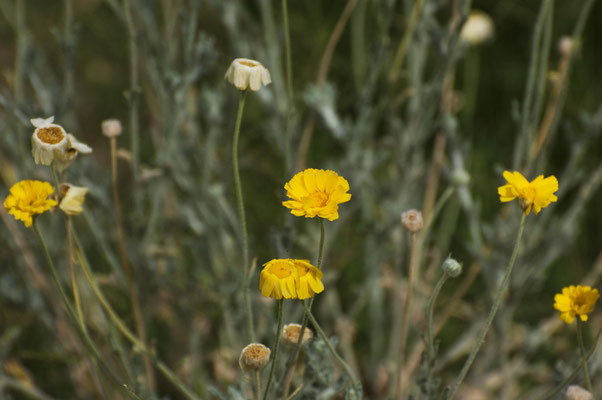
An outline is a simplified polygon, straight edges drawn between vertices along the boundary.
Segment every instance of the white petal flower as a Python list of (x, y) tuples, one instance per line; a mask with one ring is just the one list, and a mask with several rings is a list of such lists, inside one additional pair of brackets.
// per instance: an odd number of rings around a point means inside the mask
[(68, 184), (62, 184), (60, 190), (61, 190), (62, 198), (59, 207), (63, 212), (68, 215), (76, 215), (80, 214), (83, 210), (82, 206), (85, 198), (85, 196), (88, 192), (88, 188), (76, 186)]
[(36, 164), (49, 165), (57, 158), (63, 157), (69, 145), (69, 141), (66, 133), (62, 126), (52, 123), (55, 117), (51, 117), (47, 119), (36, 118), (31, 120), (32, 124), (36, 127), (31, 139), (32, 147), (32, 154)]
[(264, 67), (261, 63), (255, 60), (243, 58), (237, 58), (232, 62), (225, 75), (225, 78), (239, 90), (245, 90), (249, 89), (253, 91), (258, 91), (263, 86), (268, 85), (271, 81), (269, 70)]
[(461, 40), (472, 45), (478, 45), (483, 43), (493, 37), (494, 33), (494, 25), (493, 21), (489, 15), (481, 11), (475, 10), (470, 13), (468, 18), (461, 30), (460, 37)]
[(79, 141), (71, 134), (67, 134), (67, 137), (69, 144), (66, 150), (62, 155), (55, 157), (54, 162), (59, 172), (62, 172), (68, 168), (75, 160), (79, 152), (80, 153), (85, 154), (89, 154), (93, 151), (91, 147)]

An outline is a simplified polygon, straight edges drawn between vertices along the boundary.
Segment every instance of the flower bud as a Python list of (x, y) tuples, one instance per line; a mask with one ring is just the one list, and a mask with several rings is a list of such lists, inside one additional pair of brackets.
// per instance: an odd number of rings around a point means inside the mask
[(452, 181), (454, 184), (459, 186), (466, 185), (470, 182), (470, 176), (467, 171), (462, 168), (458, 168), (453, 171), (452, 176)]
[(483, 43), (493, 37), (494, 33), (494, 25), (493, 21), (489, 15), (481, 11), (475, 11), (471, 11), (469, 16), (461, 30), (460, 37), (461, 40), (472, 45), (478, 45)]
[(262, 370), (266, 366), (269, 361), (271, 353), (271, 350), (263, 344), (255, 343), (251, 343), (244, 348), (241, 352), (239, 359), (239, 365), (241, 369), (245, 372), (256, 371)]
[(566, 394), (566, 400), (593, 400), (594, 398), (592, 394), (588, 391), (577, 385), (573, 385), (568, 387)]
[(575, 48), (575, 42), (571, 37), (567, 36), (563, 36), (559, 39), (558, 44), (558, 50), (560, 54), (564, 57), (567, 57), (571, 55)]
[(121, 135), (122, 131), (122, 126), (120, 121), (116, 119), (110, 119), (103, 121), (101, 125), (101, 128), (103, 135), (109, 138), (115, 137)]
[(403, 212), (401, 216), (401, 222), (405, 229), (412, 233), (415, 233), (421, 230), (423, 226), (423, 220), (422, 213), (415, 209), (410, 209), (410, 210)]
[[(296, 323), (292, 323), (284, 326), (282, 334), (282, 339), (285, 344), (292, 346), (296, 346), (300, 335), (301, 325)], [(301, 345), (304, 345), (313, 339), (314, 333), (307, 326), (304, 331), (302, 340)]]
[(241, 91), (249, 89), (253, 91), (258, 91), (263, 86), (265, 86), (272, 82), (269, 71), (259, 62), (255, 60), (243, 58), (237, 58), (232, 62), (225, 75), (225, 79)]
[(450, 257), (449, 257), (442, 263), (442, 268), (445, 274), (446, 274), (450, 277), (454, 278), (460, 275), (462, 271), (462, 264)]

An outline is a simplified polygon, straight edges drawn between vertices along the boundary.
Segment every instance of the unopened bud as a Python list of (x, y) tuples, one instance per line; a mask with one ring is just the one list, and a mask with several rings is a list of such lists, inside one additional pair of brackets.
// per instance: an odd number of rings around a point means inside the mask
[(442, 263), (442, 268), (445, 274), (446, 274), (450, 277), (454, 278), (460, 275), (462, 271), (462, 264), (450, 257), (449, 257)]
[(459, 186), (466, 185), (470, 182), (470, 176), (467, 171), (461, 168), (460, 168), (453, 170), (452, 179), (453, 183)]
[[(296, 346), (298, 341), (301, 329), (301, 325), (295, 323), (291, 323), (284, 326), (282, 334), (282, 339), (285, 344), (293, 346)], [(304, 345), (313, 339), (314, 335), (312, 331), (307, 327), (306, 327), (304, 331), (302, 340), (301, 345)]]
[(241, 369), (245, 372), (256, 371), (262, 370), (269, 361), (271, 353), (271, 350), (263, 344), (255, 343), (251, 343), (244, 348), (241, 352), (239, 359), (239, 365)]
[(421, 230), (423, 226), (423, 220), (422, 213), (415, 209), (410, 209), (410, 210), (403, 212), (401, 216), (401, 222), (405, 229), (412, 233), (415, 233)]
[(103, 135), (109, 138), (115, 137), (120, 135), (122, 132), (122, 126), (120, 121), (116, 119), (110, 119), (102, 122), (101, 127)]

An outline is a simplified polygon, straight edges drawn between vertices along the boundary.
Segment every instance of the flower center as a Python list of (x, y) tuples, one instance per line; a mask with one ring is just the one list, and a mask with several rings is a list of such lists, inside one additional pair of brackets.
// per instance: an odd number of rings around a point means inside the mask
[(280, 262), (276, 263), (270, 267), (270, 272), (275, 275), (280, 279), (282, 279), (290, 276), (291, 274), (291, 266), (289, 263), (285, 262)]
[(310, 199), (313, 207), (324, 207), (327, 203), (328, 199), (328, 195), (326, 193), (320, 192), (314, 192), (309, 195)]
[(258, 66), (258, 64), (248, 61), (239, 61), (240, 64), (250, 67), (254, 67)]
[(58, 143), (62, 141), (64, 137), (64, 135), (61, 129), (56, 127), (50, 127), (46, 128), (42, 128), (38, 130), (37, 135), (39, 139), (43, 142), (47, 144), (53, 145)]

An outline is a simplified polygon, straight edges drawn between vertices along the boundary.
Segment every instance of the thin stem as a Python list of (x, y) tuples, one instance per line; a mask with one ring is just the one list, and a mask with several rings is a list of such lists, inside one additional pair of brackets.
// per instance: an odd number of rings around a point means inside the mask
[[(110, 137), (111, 178), (112, 184), (112, 197), (117, 231), (120, 260), (125, 276), (135, 323), (137, 334), (145, 344), (147, 341), (143, 318), (137, 288), (135, 284), (131, 267), (128, 258), (126, 247), (126, 239), (122, 219), (122, 215), (118, 187), (117, 152), (116, 137)], [(154, 374), (151, 361), (148, 355), (143, 355), (143, 361), (147, 383), (150, 391), (154, 392), (156, 387)]]
[(400, 42), (393, 61), (391, 69), (389, 73), (389, 81), (392, 82), (396, 81), (400, 74), (400, 70), (403, 66), (403, 63), (419, 18), (424, 4), (424, 0), (417, 0), (414, 4), (408, 25)]
[(135, 196), (138, 191), (139, 142), (138, 118), (139, 100), (139, 83), (138, 56), (136, 44), (136, 33), (132, 13), (132, 0), (125, 0), (123, 5), (125, 20), (128, 36), (129, 58), (129, 74), (130, 84), (128, 96), (129, 104), (129, 114), (130, 134), (132, 158), (132, 168), (134, 184), (137, 190), (134, 190)]
[(510, 281), (510, 277), (518, 254), (519, 245), (524, 231), (524, 223), (527, 215), (523, 211), (516, 240), (513, 251), (502, 281), (498, 290), (488, 317), (475, 342), (470, 354), (454, 384), (446, 400), (452, 400), (459, 388), (472, 364), (484, 341), (486, 335), (490, 327), (500, 305), (504, 294)]
[[(299, 337), (294, 350), (289, 357), (286, 363), (284, 377), (285, 377), (283, 397), (285, 400), (287, 397), (294, 370), (294, 368), (302, 346), (302, 341), (308, 322), (308, 318), (307, 314), (304, 314), (299, 334)], [(317, 268), (321, 270), (325, 237), (324, 220), (319, 217), (321, 234), (320, 238), (317, 262)], [(311, 297), (309, 305), (311, 311), (315, 297)]]
[(58, 176), (56, 170), (55, 164), (53, 161), (51, 164), (51, 169), (53, 178), (54, 186), (55, 184), (55, 189), (57, 196), (57, 202), (60, 203), (60, 196), (61, 198), (60, 190), (60, 186)]
[(255, 393), (255, 400), (260, 400), (261, 398), (261, 386), (260, 371), (258, 370), (256, 370), (254, 375), (255, 379), (256, 392)]
[(436, 285), (429, 299), (427, 306), (426, 316), (427, 322), (427, 336), (426, 338), (427, 344), (426, 348), (430, 366), (434, 358), (435, 349), (434, 348), (433, 321), (434, 308), (437, 298), (443, 286), (449, 277), (448, 273), (443, 273)]
[(409, 263), (408, 270), (408, 279), (405, 300), (403, 308), (403, 314), (401, 327), (400, 344), (397, 366), (396, 371), (397, 383), (395, 389), (395, 398), (400, 398), (402, 390), (402, 386), (403, 382), (402, 377), (403, 364), (405, 356), (405, 351), (407, 339), (409, 318), (411, 313), (411, 305), (413, 297), (413, 281), (416, 250), (416, 232), (411, 232), (411, 242)]
[(583, 337), (583, 324), (579, 317), (577, 320), (577, 336), (578, 342), (581, 358), (581, 364), (582, 368), (587, 389), (593, 396), (593, 390), (591, 381), (587, 365), (586, 358), (585, 354), (586, 354)]
[(291, 132), (292, 116), (294, 111), (293, 98), (292, 64), (289, 23), (288, 16), (288, 4), (287, 0), (282, 0), (281, 4), (282, 8), (283, 27), (284, 31), (286, 63), (287, 103), (287, 110), (285, 134), (286, 145), (285, 154), (287, 171), (289, 172), (292, 167), (291, 152)]
[(86, 330), (79, 294), (76, 281), (74, 263), (73, 261), (74, 257), (73, 247), (72, 226), (72, 221), (70, 216), (66, 216), (66, 228), (68, 247), (68, 261), (73, 294), (74, 301), (78, 319), (78, 322), (82, 330)]
[(141, 351), (152, 357), (152, 361), (162, 374), (177, 388), (178, 388), (185, 397), (190, 400), (200, 400), (163, 362), (156, 359), (154, 352), (147, 347), (139, 338), (134, 335), (115, 312), (96, 283), (84, 254), (83, 249), (79, 241), (78, 237), (74, 234), (76, 245), (78, 249), (79, 263), (89, 284), (97, 298), (117, 328), (134, 346), (136, 350)]
[(276, 333), (276, 339), (274, 347), (274, 355), (271, 361), (271, 365), (269, 375), (264, 394), (263, 400), (267, 400), (275, 369), (279, 350), (280, 338), (282, 333), (283, 323), (283, 312), (284, 298), (279, 300), (278, 305), (278, 327)]
[(249, 287), (250, 275), (249, 255), (247, 230), (243, 196), (240, 177), (238, 157), (238, 145), (240, 133), (240, 129), (244, 108), (247, 91), (245, 89), (241, 94), (239, 101), (233, 141), (232, 154), (235, 187), (238, 210), (240, 221), (240, 232), (242, 244), (243, 260), (243, 295), (246, 313), (247, 329), (247, 342), (254, 342), (255, 336)]
[(355, 388), (361, 393), (361, 384), (355, 377), (353, 372), (351, 368), (339, 355), (334, 348), (324, 332), (316, 320), (308, 306), (306, 302), (302, 301), (305, 311), (305, 312), (315, 329), (326, 344), (329, 350), (333, 356), (344, 370), (348, 376)]

